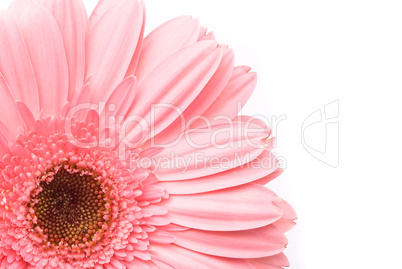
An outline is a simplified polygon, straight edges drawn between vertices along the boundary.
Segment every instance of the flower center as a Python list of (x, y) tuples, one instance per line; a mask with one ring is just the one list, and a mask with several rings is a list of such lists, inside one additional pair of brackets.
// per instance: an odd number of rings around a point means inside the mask
[(103, 216), (107, 210), (105, 206), (107, 199), (105, 194), (102, 190), (100, 182), (90, 175), (81, 176), (80, 173), (71, 173), (61, 168), (54, 176), (52, 182), (42, 181), (40, 184), (41, 191), (32, 198), (36, 202), (32, 207), (37, 218), (37, 225), (43, 230), (43, 234), (49, 243), (56, 246), (60, 244), (71, 246), (91, 242), (95, 234), (102, 230), (102, 225), (106, 222)]

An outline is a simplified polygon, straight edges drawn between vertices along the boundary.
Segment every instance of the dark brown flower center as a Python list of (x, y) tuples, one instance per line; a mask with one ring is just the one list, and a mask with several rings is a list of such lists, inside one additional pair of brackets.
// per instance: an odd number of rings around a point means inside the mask
[(37, 202), (33, 206), (34, 211), (37, 218), (37, 225), (43, 230), (43, 234), (51, 244), (57, 246), (61, 242), (70, 246), (92, 241), (95, 234), (102, 230), (102, 226), (106, 221), (103, 217), (106, 211), (105, 205), (107, 200), (105, 193), (102, 190), (101, 184), (90, 175), (82, 176), (78, 173), (71, 173), (62, 169), (55, 174), (53, 179), (50, 183), (43, 181), (39, 184), (42, 189), (33, 199)]

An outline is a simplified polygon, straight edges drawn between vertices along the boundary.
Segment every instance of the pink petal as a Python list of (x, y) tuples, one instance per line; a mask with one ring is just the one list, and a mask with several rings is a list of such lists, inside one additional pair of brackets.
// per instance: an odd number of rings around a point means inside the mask
[(200, 37), (198, 40), (198, 41), (211, 40), (215, 40), (215, 36), (213, 32), (210, 32), (204, 36)]
[(252, 230), (225, 232), (217, 232), (196, 230), (192, 229), (181, 232), (172, 232), (176, 239), (175, 244), (199, 252), (216, 256), (232, 258), (244, 258), (249, 259), (275, 255), (283, 251), (287, 243), (287, 240), (283, 234), (276, 228), (272, 225)]
[[(109, 115), (119, 116), (124, 116), (127, 112), (134, 100), (136, 94), (137, 82), (135, 76), (130, 76), (125, 79), (115, 88), (106, 102), (105, 106), (105, 110), (109, 112)], [(103, 114), (106, 112), (104, 111), (101, 113)]]
[(35, 130), (35, 119), (32, 113), (29, 109), (23, 102), (17, 101), (16, 104), (21, 117), (25, 123), (25, 126), (28, 128), (26, 129), (32, 131)]
[(8, 257), (6, 256), (2, 256), (4, 257), (0, 257), (0, 265), (2, 269), (4, 268), (9, 269), (23, 269), (28, 268), (29, 264), (22, 259), (13, 261), (9, 263), (7, 260)]
[(93, 123), (93, 124), (95, 128), (99, 128), (100, 121), (99, 119), (99, 115), (97, 111), (93, 109), (89, 109), (86, 117), (85, 122), (89, 123)]
[(177, 268), (172, 265), (166, 263), (158, 259), (156, 258), (158, 257), (152, 257), (152, 262), (150, 263), (154, 264), (155, 267), (150, 267), (154, 269), (157, 269), (155, 268), (160, 269), (180, 269), (178, 268)]
[[(112, 267), (110, 268), (121, 269), (126, 269), (126, 267), (119, 259), (112, 257), (110, 260), (110, 264)], [(107, 267), (108, 269), (108, 266)]]
[(124, 1), (126, 0), (100, 0), (93, 11), (91, 15), (90, 14), (89, 22), (91, 26), (95, 25), (102, 17), (102, 16), (106, 13), (115, 5)]
[(256, 124), (263, 128), (269, 128), (265, 123), (264, 121), (255, 117), (244, 115), (239, 115), (235, 117), (234, 116), (233, 121), (238, 121), (247, 123), (251, 123)]
[[(136, 98), (128, 115), (142, 118), (140, 124), (136, 122), (130, 125), (126, 125), (124, 130), (129, 142), (134, 143), (131, 138), (136, 137), (144, 131), (143, 126), (150, 128), (155, 135), (164, 129), (178, 117), (178, 114), (185, 110), (201, 91), (215, 72), (221, 60), (222, 54), (222, 49), (217, 48), (217, 43), (213, 41), (204, 41), (185, 48), (176, 53), (167, 59), (154, 70), (147, 78), (142, 80), (138, 85)], [(154, 104), (160, 104), (162, 107), (153, 107)]]
[(170, 232), (172, 231), (176, 231), (176, 232), (180, 231), (184, 231), (189, 229), (190, 228), (181, 226), (171, 223), (168, 225), (163, 227), (163, 229)]
[(297, 219), (297, 215), (295, 211), (290, 204), (283, 200), (280, 200), (282, 201), (276, 203), (277, 206), (281, 208), (283, 212), (283, 216), (274, 224), (278, 229), (285, 233), (286, 232), (292, 229), (296, 224), (294, 221)]
[(254, 183), (256, 184), (265, 185), (270, 182), (274, 179), (276, 178), (284, 172), (284, 170), (280, 168), (279, 168), (275, 170), (275, 171), (268, 175), (260, 179), (255, 181)]
[(202, 268), (243, 269), (255, 269), (248, 262), (243, 259), (231, 259), (219, 257), (212, 256), (199, 253), (183, 248), (179, 246), (171, 245), (160, 245), (154, 244), (152, 252), (154, 256), (163, 261), (178, 268), (189, 268), (190, 265), (192, 269), (193, 268)]
[(20, 31), (15, 21), (8, 12), (0, 11), (0, 71), (8, 82), (8, 86), (15, 99), (22, 101), (28, 106), (35, 116), (39, 116), (39, 102), (38, 91), (33, 70), (27, 49), (25, 45)]
[(6, 125), (1, 121), (0, 122), (0, 138), (1, 136), (8, 145), (9, 140), (10, 141), (15, 141), (15, 137), (10, 131)]
[(0, 119), (8, 128), (11, 133), (16, 137), (21, 133), (22, 129), (21, 121), (17, 107), (14, 98), (11, 93), (5, 80), (0, 72), (0, 94), (2, 102), (2, 106), (0, 110)]
[(174, 223), (180, 225), (198, 229), (216, 231), (232, 231), (245, 230), (257, 228), (270, 224), (282, 217), (282, 210), (273, 203), (280, 201), (276, 194), (262, 186), (254, 184), (247, 184), (241, 186), (232, 188), (199, 194), (185, 195), (171, 195), (168, 200), (161, 203), (168, 209), (168, 217)]
[(148, 148), (144, 150), (143, 149), (140, 153), (140, 157), (151, 157), (163, 151), (165, 149), (162, 147), (155, 147), (151, 148)]
[(151, 205), (147, 205), (149, 206), (142, 207), (141, 211), (144, 217), (149, 217), (155, 215), (164, 215), (167, 213), (167, 209), (161, 206)]
[(206, 192), (240, 185), (252, 182), (264, 178), (277, 170), (277, 161), (274, 155), (266, 150), (256, 158), (250, 162), (235, 168), (208, 176), (181, 181), (167, 181), (162, 183), (162, 184), (170, 194), (189, 194)]
[(4, 158), (3, 157), (5, 154), (9, 153), (9, 149), (7, 144), (4, 138), (0, 135), (0, 158)]
[(207, 33), (207, 29), (208, 30), (206, 27), (201, 26), (200, 28), (200, 32), (198, 38), (197, 42), (198, 41), (209, 40), (215, 40), (215, 36), (214, 35), (212, 32)]
[(172, 142), (178, 135), (180, 133), (189, 127), (192, 119), (199, 116), (211, 105), (221, 92), (229, 80), (233, 70), (234, 64), (234, 54), (232, 50), (224, 47), (222, 60), (218, 68), (207, 84), (197, 97), (183, 113), (182, 116), (178, 117), (174, 122), (154, 139), (156, 144), (166, 144)]
[(282, 269), (283, 267), (287, 267), (289, 266), (289, 262), (287, 258), (283, 253), (279, 253), (279, 254), (272, 256), (256, 259), (250, 259), (249, 262), (257, 269)]
[(249, 125), (247, 126), (240, 122), (235, 122), (230, 124), (227, 123), (188, 131), (184, 133), (180, 140), (166, 148), (164, 151), (154, 156), (156, 165), (156, 173), (160, 181), (185, 180), (192, 178), (202, 177), (218, 173), (240, 166), (253, 160), (261, 154), (269, 144), (265, 140), (269, 134), (269, 130), (263, 129), (257, 125)]
[(170, 220), (164, 216), (151, 216), (153, 217), (145, 218), (144, 219), (148, 225), (159, 226), (164, 226), (169, 224), (170, 222)]
[(16, 20), (20, 20), (19, 19), (27, 7), (34, 4), (33, 0), (13, 0), (8, 9), (12, 15), (13, 15)]
[(69, 87), (68, 96), (69, 100), (75, 89), (79, 89), (83, 86), (85, 69), (85, 39), (88, 28), (88, 20), (85, 8), (81, 0), (65, 0), (61, 1), (47, 0), (36, 0), (37, 3), (43, 5), (53, 14), (58, 26), (62, 37), (69, 70)]
[(200, 26), (200, 30), (198, 38), (198, 41), (204, 36), (207, 34), (207, 30), (208, 30), (206, 27), (202, 26)]
[(78, 90), (76, 90), (72, 97), (70, 101), (71, 106), (73, 107), (80, 104), (86, 104), (90, 102), (91, 96), (91, 85), (89, 82), (85, 84), (82, 89)]
[(93, 95), (92, 102), (105, 101), (111, 92), (124, 77), (137, 45), (142, 26), (143, 17), (142, 6), (137, 0), (129, 1), (120, 1), (105, 11), (101, 2), (95, 10), (95, 14), (102, 14), (99, 19), (91, 20), (90, 30), (87, 37), (86, 52), (86, 78), (92, 83)]
[(92, 84), (88, 83), (86, 83), (82, 90), (76, 91), (72, 97), (71, 104), (70, 102), (70, 107), (67, 112), (65, 116), (68, 118), (73, 118), (73, 117), (77, 119), (84, 120), (86, 117), (88, 112), (91, 107), (91, 105), (90, 101), (92, 94), (91, 85)]
[(143, 19), (141, 31), (139, 36), (137, 46), (126, 73), (125, 77), (129, 76), (134, 75), (139, 61), (140, 55), (142, 51), (143, 43), (143, 39), (146, 21), (146, 9), (144, 1), (141, 0), (141, 3), (143, 11)]
[[(248, 71), (242, 67), (236, 67), (233, 72), (232, 77), (229, 82), (226, 86), (221, 93), (211, 105), (205, 112), (202, 116), (205, 119), (202, 121), (196, 121), (191, 127), (193, 128), (205, 125), (205, 121), (211, 122), (215, 124), (221, 122), (226, 122), (225, 118), (233, 119), (239, 112), (245, 104), (251, 95), (256, 85), (257, 77), (255, 73), (248, 73)], [(213, 119), (218, 116), (221, 120), (215, 120)]]
[[(127, 269), (160, 269), (160, 268), (155, 266), (155, 264), (150, 261), (144, 261), (139, 259), (135, 259), (131, 261), (125, 261), (124, 264), (125, 264)], [(95, 269), (97, 269), (96, 267)]]
[(148, 234), (148, 238), (150, 242), (154, 243), (165, 244), (172, 244), (170, 243), (174, 242), (175, 238), (171, 233), (164, 231), (160, 229), (157, 229), (157, 230), (153, 232)]
[(20, 25), (24, 40), (27, 47), (38, 84), (40, 106), (47, 115), (54, 115), (58, 116), (67, 100), (68, 90), (68, 71), (66, 58), (63, 43), (59, 29), (53, 17), (49, 11), (38, 5), (32, 5), (26, 9), (23, 15), (20, 19)]
[(231, 79), (232, 80), (236, 79), (245, 74), (245, 73), (249, 73), (251, 71), (251, 67), (247, 66), (237, 66), (233, 71)]
[(189, 16), (183, 16), (171, 20), (163, 24), (154, 30), (144, 38), (140, 59), (137, 69), (135, 73), (139, 81), (147, 77), (156, 66), (166, 60), (169, 56), (183, 48), (196, 42), (200, 27), (198, 19), (193, 19)]

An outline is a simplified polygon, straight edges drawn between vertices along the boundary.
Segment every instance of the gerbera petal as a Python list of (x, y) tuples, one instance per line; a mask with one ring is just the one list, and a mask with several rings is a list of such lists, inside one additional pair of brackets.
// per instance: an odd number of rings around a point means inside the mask
[(70, 99), (74, 91), (81, 88), (84, 82), (85, 64), (85, 40), (88, 28), (88, 19), (85, 8), (81, 0), (65, 0), (61, 1), (47, 0), (36, 0), (37, 3), (44, 6), (53, 14), (58, 26), (62, 37), (69, 70), (69, 85), (68, 98)]
[(16, 20), (19, 20), (20, 17), (28, 6), (35, 4), (33, 0), (13, 0), (8, 9), (12, 15), (13, 15)]
[(189, 229), (190, 228), (181, 226), (171, 223), (168, 225), (163, 227), (163, 229), (170, 232), (172, 231), (176, 231), (176, 232), (180, 231), (184, 231)]
[(0, 135), (0, 158), (4, 158), (3, 157), (5, 154), (9, 153), (9, 149), (5, 139)]
[(225, 47), (224, 46), (222, 60), (218, 68), (207, 84), (197, 97), (181, 115), (173, 123), (157, 136), (154, 139), (154, 143), (159, 144), (167, 144), (171, 142), (183, 131), (188, 128), (192, 120), (196, 117), (200, 116), (213, 102), (221, 92), (229, 80), (233, 70), (234, 64), (234, 54), (232, 50)]
[[(164, 129), (175, 120), (180, 113), (185, 110), (201, 91), (210, 79), (216, 70), (221, 60), (222, 54), (222, 49), (217, 47), (217, 43), (213, 41), (204, 41), (185, 48), (172, 55), (162, 63), (145, 79), (138, 82), (137, 95), (128, 114), (129, 116), (133, 115), (141, 119), (140, 123), (130, 123), (131, 119), (127, 120), (124, 132), (130, 143), (138, 142), (132, 140), (144, 131), (143, 126), (152, 129), (154, 136)], [(159, 103), (162, 107), (152, 106)]]
[(140, 4), (141, 3), (143, 11), (143, 19), (141, 31), (139, 36), (137, 46), (130, 63), (126, 73), (125, 77), (129, 76), (134, 75), (138, 65), (141, 52), (142, 52), (143, 43), (143, 39), (146, 22), (146, 9), (144, 1), (141, 0)]
[(18, 110), (14, 99), (2, 74), (0, 72), (0, 95), (2, 99), (2, 106), (0, 110), (0, 119), (8, 128), (11, 133), (16, 137), (22, 130), (21, 120), (19, 116)]
[[(123, 79), (135, 50), (142, 27), (143, 16), (142, 5), (136, 0), (127, 0), (123, 1), (117, 1), (117, 3), (105, 11), (102, 5), (98, 5), (94, 12), (102, 16), (94, 22), (91, 20), (90, 30), (87, 37), (86, 50), (86, 79), (91, 82), (93, 91), (92, 102), (106, 101), (111, 92), (118, 83)], [(102, 12), (96, 9), (102, 9)]]
[(274, 224), (276, 227), (284, 233), (292, 229), (296, 224), (294, 221), (297, 219), (297, 215), (295, 211), (291, 205), (282, 199), (281, 201), (276, 203), (276, 205), (282, 209), (283, 213), (282, 217)]
[(160, 269), (179, 269), (175, 267), (174, 266), (161, 261), (161, 260), (156, 257), (153, 257), (152, 260), (152, 264), (156, 267), (150, 267), (154, 269), (157, 269), (155, 268)]
[(239, 115), (235, 117), (234, 116), (233, 121), (237, 121), (241, 122), (250, 123), (256, 124), (262, 127), (263, 128), (269, 128), (265, 122), (261, 119), (255, 117), (244, 115)]
[(208, 29), (205, 27), (201, 26), (200, 28), (200, 32), (198, 38), (197, 42), (198, 41), (209, 40), (215, 40), (215, 36), (214, 36), (213, 32), (211, 32), (207, 33)]
[(277, 170), (277, 161), (274, 155), (265, 149), (257, 158), (241, 166), (218, 173), (203, 177), (179, 181), (175, 181), (172, 177), (172, 181), (163, 182), (162, 184), (170, 194), (190, 194), (206, 192), (240, 185), (260, 180), (260, 179), (272, 174)]
[(126, 0), (100, 0), (91, 14), (89, 20), (90, 25), (92, 26), (96, 24), (102, 17), (102, 16), (106, 13), (115, 5), (124, 1)]
[(21, 259), (12, 261), (8, 261), (8, 257), (6, 256), (4, 256), (0, 258), (0, 268), (11, 269), (23, 269), (27, 268), (29, 264), (23, 260)]
[(245, 73), (249, 73), (251, 71), (251, 67), (247, 66), (237, 66), (233, 71), (231, 79), (232, 80), (236, 79), (241, 76), (245, 74)]
[(257, 82), (257, 77), (256, 73), (250, 73), (243, 67), (236, 67), (233, 72), (231, 79), (221, 93), (205, 112), (202, 116), (203, 120), (198, 120), (190, 127), (194, 128), (205, 125), (205, 121), (215, 123), (223, 122), (227, 122), (227, 118), (232, 119), (236, 116), (243, 107), (253, 92)]
[(287, 267), (289, 266), (289, 262), (287, 258), (283, 253), (279, 253), (279, 254), (273, 256), (263, 257), (265, 258), (252, 259), (248, 260), (255, 268), (256, 269), (282, 269), (283, 267)]
[(191, 130), (184, 133), (180, 140), (155, 156), (156, 168), (155, 170), (160, 181), (185, 180), (192, 178), (197, 178), (206, 176), (224, 171), (240, 166), (253, 160), (261, 154), (269, 144), (266, 140), (270, 131), (253, 124), (246, 125), (240, 122), (229, 123)]
[(22, 102), (20, 101), (16, 101), (17, 108), (28, 130), (34, 130), (35, 128), (35, 119), (32, 113), (28, 107)]
[(13, 95), (16, 100), (21, 100), (28, 106), (35, 116), (39, 116), (39, 100), (36, 82), (28, 52), (21, 34), (20, 30), (15, 21), (8, 12), (0, 11), (0, 71), (8, 83), (8, 86)]
[(91, 106), (91, 95), (92, 91), (90, 83), (86, 83), (82, 89), (77, 91), (73, 94), (71, 102), (69, 104), (69, 108), (67, 111), (65, 117), (70, 118), (74, 117), (74, 118), (82, 120), (86, 118), (88, 112)]
[(144, 261), (137, 259), (135, 259), (131, 261), (125, 261), (126, 268), (131, 269), (161, 269), (158, 267), (150, 261)]
[(190, 16), (183, 16), (171, 20), (163, 24), (154, 30), (144, 38), (143, 44), (140, 57), (140, 61), (135, 74), (139, 81), (148, 76), (155, 67), (171, 55), (181, 49), (196, 42), (200, 27), (199, 20), (191, 18)]
[(230, 259), (226, 258), (207, 255), (186, 249), (179, 246), (171, 245), (153, 245), (153, 255), (166, 262), (178, 268), (188, 268), (191, 264), (191, 268), (203, 268), (216, 269), (220, 268), (241, 269), (256, 269), (249, 263), (243, 259)]
[(40, 106), (46, 115), (52, 115), (59, 116), (64, 104), (67, 100), (68, 90), (68, 70), (65, 52), (61, 35), (55, 20), (50, 12), (44, 8), (38, 5), (32, 5), (27, 8), (20, 20), (21, 31), (30, 56), (38, 86)]
[(208, 30), (206, 27), (202, 26), (200, 26), (200, 29), (198, 39), (199, 40), (204, 36), (207, 34), (207, 30)]
[(118, 259), (113, 257), (110, 259), (110, 263), (107, 263), (106, 268), (111, 269), (126, 269), (126, 267), (124, 263), (123, 263)]
[(275, 170), (275, 171), (268, 175), (258, 180), (254, 181), (255, 184), (265, 185), (270, 182), (274, 179), (276, 178), (284, 172), (285, 171), (281, 168), (279, 168)]
[(85, 84), (82, 89), (78, 90), (76, 90), (72, 97), (72, 98), (70, 101), (71, 106), (74, 107), (74, 106), (82, 104), (86, 104), (90, 102), (91, 92), (91, 85), (89, 82)]
[(1, 136), (4, 140), (5, 141), (12, 141), (12, 140), (14, 137), (6, 125), (1, 121), (0, 122), (0, 138)]
[(119, 85), (117, 85), (106, 102), (104, 111), (100, 114), (106, 114), (107, 111), (109, 115), (114, 115), (118, 116), (119, 115), (124, 116), (127, 112), (131, 104), (133, 103), (136, 93), (137, 82), (135, 76), (129, 76), (122, 81)]
[(287, 241), (286, 237), (277, 228), (272, 225), (267, 225), (269, 226), (251, 230), (240, 231), (222, 232), (204, 231), (192, 229), (181, 232), (171, 232), (176, 238), (175, 244), (199, 252), (211, 255), (232, 258), (244, 258), (249, 259), (254, 258), (258, 258), (275, 255), (282, 252), (285, 248)]
[(215, 36), (213, 32), (209, 32), (209, 33), (199, 38), (198, 41), (211, 40), (215, 40)]
[(275, 203), (281, 200), (275, 193), (260, 185), (252, 184), (248, 184), (237, 187), (221, 190), (199, 194), (185, 195), (171, 195), (168, 200), (161, 203), (168, 209), (168, 217), (174, 223), (180, 225), (198, 229), (214, 231), (232, 231), (245, 230), (257, 228), (270, 224), (281, 218), (282, 211)]
[(160, 229), (150, 233), (148, 238), (150, 242), (161, 244), (169, 244), (174, 242), (175, 238), (172, 234), (166, 231)]

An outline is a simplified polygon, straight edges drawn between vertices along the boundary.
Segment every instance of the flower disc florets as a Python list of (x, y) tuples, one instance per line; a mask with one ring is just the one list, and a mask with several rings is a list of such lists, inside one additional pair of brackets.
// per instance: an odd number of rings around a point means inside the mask
[(29, 208), (30, 212), (34, 211), (35, 216), (34, 229), (37, 227), (43, 232), (43, 237), (49, 242), (51, 247), (63, 246), (69, 248), (83, 244), (87, 246), (91, 246), (96, 238), (100, 239), (105, 232), (103, 228), (108, 226), (107, 216), (111, 214), (111, 207), (109, 198), (103, 189), (99, 180), (95, 179), (93, 175), (82, 175), (78, 172), (73, 173), (69, 167), (67, 169), (63, 168), (58, 169), (52, 177), (51, 181), (42, 181), (39, 185), (37, 189), (32, 192)]
[[(25, 136), (20, 136), (15, 144), (9, 148), (16, 151), (4, 157), (2, 167), (1, 183), (3, 187), (0, 212), (7, 215), (0, 226), (3, 236), (0, 243), (6, 250), (14, 251), (27, 262), (34, 266), (43, 266), (47, 264), (54, 268), (90, 268), (97, 264), (109, 263), (111, 258), (125, 248), (132, 249), (132, 242), (143, 244), (146, 247), (142, 249), (146, 255), (148, 242), (144, 239), (148, 236), (141, 226), (144, 222), (139, 204), (144, 187), (152, 182), (152, 174), (144, 169), (128, 167), (126, 162), (120, 160), (113, 149), (101, 147), (91, 148), (78, 148), (66, 136), (57, 131), (59, 124), (55, 123), (56, 130), (53, 134), (49, 133), (52, 126), (43, 121), (44, 126), (49, 128), (43, 132), (32, 132)], [(86, 123), (75, 121), (72, 128), (77, 140), (84, 143), (96, 141), (97, 129), (92, 126), (83, 127)], [(127, 259), (134, 259), (133, 255)]]

